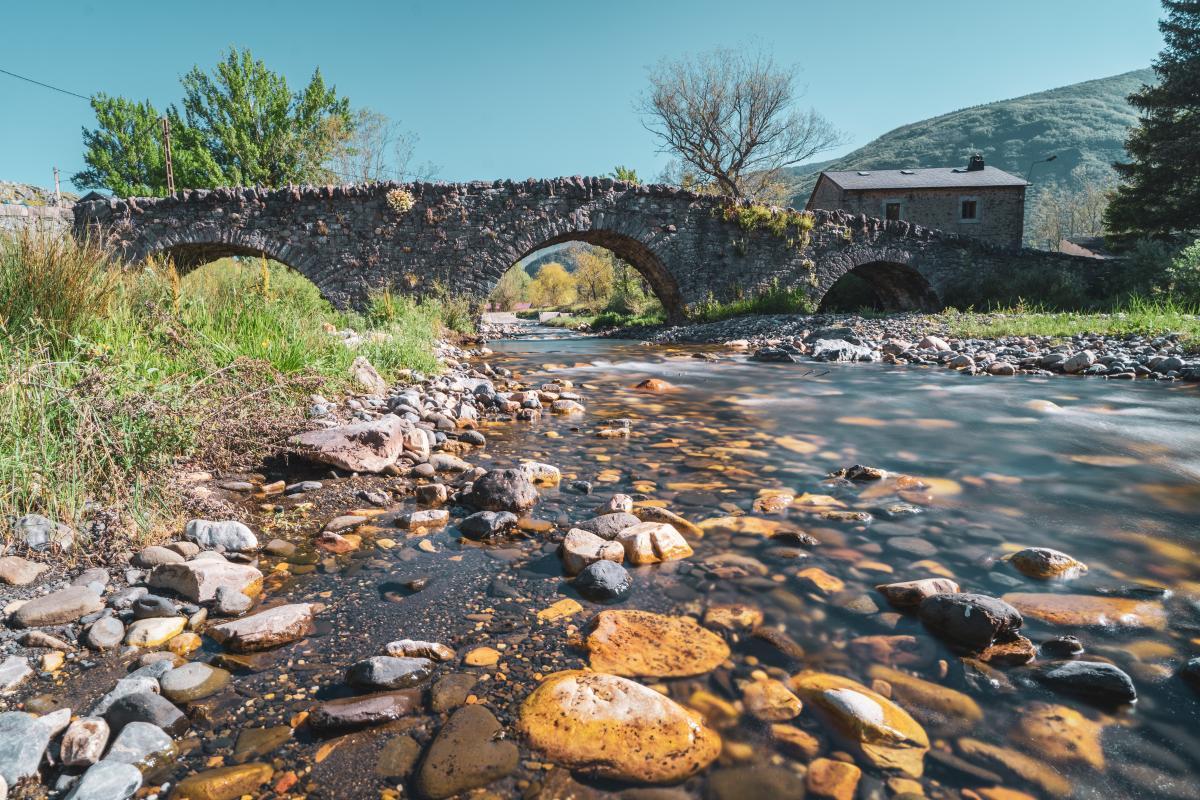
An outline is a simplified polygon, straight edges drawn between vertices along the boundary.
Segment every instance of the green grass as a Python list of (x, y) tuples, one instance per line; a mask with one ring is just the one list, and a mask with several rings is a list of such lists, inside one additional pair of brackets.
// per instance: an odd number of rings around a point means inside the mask
[(747, 315), (800, 314), (814, 314), (815, 305), (802, 288), (786, 288), (775, 285), (757, 294), (727, 302), (719, 302), (711, 298), (691, 309), (688, 317), (695, 322), (714, 322)]
[(1170, 332), (1179, 333), (1184, 344), (1189, 350), (1200, 349), (1200, 308), (1183, 304), (1169, 299), (1152, 299), (1135, 298), (1109, 312), (1059, 312), (1021, 306), (984, 313), (962, 312), (949, 310), (939, 315), (954, 336), (980, 338), (1012, 336), (1044, 336), (1065, 338), (1084, 334), (1107, 335), (1159, 335)]
[(574, 314), (552, 318), (543, 324), (554, 327), (576, 330), (586, 329), (592, 331), (603, 331), (621, 328), (659, 325), (665, 321), (665, 313), (657, 307), (643, 313), (633, 314), (622, 314), (611, 310), (595, 314)]
[[(5, 519), (35, 511), (79, 528), (98, 506), (108, 509), (113, 532), (141, 539), (175, 523), (179, 500), (169, 478), (179, 467), (212, 468), (251, 464), (273, 450), (299, 424), (307, 395), (317, 390), (331, 395), (349, 389), (348, 367), (356, 355), (365, 355), (387, 379), (401, 369), (437, 370), (434, 348), (443, 327), (470, 325), (469, 307), (457, 303), (379, 296), (365, 315), (340, 313), (323, 300), (313, 284), (284, 266), (263, 261), (218, 261), (181, 278), (168, 266), (133, 269), (114, 262), (95, 247), (27, 236), (0, 239), (0, 536), (7, 535)], [(369, 341), (353, 351), (328, 331), (352, 326)]]

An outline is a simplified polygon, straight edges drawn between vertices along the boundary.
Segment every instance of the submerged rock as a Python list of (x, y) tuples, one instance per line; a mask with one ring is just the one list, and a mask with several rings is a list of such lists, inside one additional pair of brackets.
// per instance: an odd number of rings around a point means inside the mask
[(422, 692), (416, 688), (396, 691), (377, 693), (328, 701), (320, 704), (311, 712), (308, 722), (317, 731), (345, 730), (380, 724), (397, 720), (421, 708)]
[(258, 788), (271, 781), (275, 771), (271, 765), (263, 763), (248, 763), (239, 765), (206, 770), (182, 779), (175, 787), (171, 795), (171, 800), (229, 800), (246, 796), (255, 797), (263, 795)]
[(543, 754), (546, 759), (589, 776), (643, 783), (661, 784), (679, 782), (706, 768), (721, 752), (721, 740), (717, 734), (705, 726), (700, 715), (631, 680), (612, 675), (574, 670), (555, 673), (544, 679), (521, 706), (518, 725), (531, 747)]
[(623, 530), (618, 534), (617, 539), (624, 549), (626, 559), (630, 564), (638, 565), (683, 559), (693, 555), (693, 550), (680, 533), (671, 524), (652, 522), (641, 522)]
[(199, 662), (190, 662), (168, 672), (160, 681), (161, 693), (175, 703), (187, 703), (202, 699), (218, 692), (226, 686), (230, 679), (230, 673), (224, 669)]
[(502, 738), (504, 731), (496, 717), (482, 705), (466, 705), (454, 712), (438, 733), (426, 752), (416, 779), (418, 794), (431, 800), (442, 800), (476, 788), (482, 787), (511, 773), (518, 766), (519, 750), (515, 744)]
[(515, 514), (507, 511), (481, 511), (464, 518), (457, 526), (464, 536), (472, 539), (481, 540), (499, 537), (517, 526), (519, 519)]
[(1060, 551), (1049, 548), (1035, 547), (1022, 550), (1012, 555), (1009, 560), (1013, 567), (1028, 577), (1042, 579), (1075, 577), (1087, 573), (1088, 569), (1087, 565)]
[(937, 734), (950, 735), (969, 732), (983, 721), (983, 711), (973, 698), (963, 693), (937, 683), (925, 680), (907, 673), (880, 665), (872, 665), (868, 671), (868, 676), (873, 679), (886, 681), (891, 687), (891, 697), (911, 714), (924, 726)]
[(1064, 765), (1083, 764), (1099, 771), (1105, 770), (1105, 761), (1101, 739), (1103, 726), (1089, 719), (1075, 709), (1046, 703), (1034, 703), (1019, 715), (1016, 726), (1010, 733), (1010, 738), (1033, 755)]
[(913, 777), (921, 777), (924, 766), (924, 757), (930, 746), (926, 732), (909, 714), (893, 702), (850, 679), (826, 673), (804, 671), (792, 677), (792, 687), (800, 697), (818, 709), (837, 735), (873, 766), (882, 769), (895, 769)]
[(1035, 673), (1035, 677), (1043, 684), (1057, 691), (1107, 705), (1116, 705), (1134, 702), (1137, 698), (1137, 691), (1129, 675), (1114, 665), (1106, 662), (1084, 661), (1071, 661), (1049, 666)]
[(593, 621), (586, 642), (591, 667), (596, 671), (631, 677), (683, 677), (704, 674), (716, 668), (730, 655), (729, 647), (721, 637), (702, 627), (691, 618), (667, 616), (644, 611), (626, 610), (601, 611)]
[(1166, 627), (1167, 613), (1158, 601), (1076, 594), (1026, 593), (1007, 593), (1000, 598), (1016, 608), (1024, 615), (1047, 624), (1071, 627), (1085, 627), (1162, 630)]

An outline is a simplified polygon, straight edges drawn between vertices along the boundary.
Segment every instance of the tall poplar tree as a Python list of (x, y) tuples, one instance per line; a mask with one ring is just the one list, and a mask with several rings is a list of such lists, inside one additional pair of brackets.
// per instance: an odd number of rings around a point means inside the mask
[(1127, 99), (1140, 111), (1140, 122), (1133, 130), (1125, 144), (1131, 161), (1113, 165), (1122, 179), (1104, 218), (1109, 233), (1118, 238), (1149, 236), (1164, 238), (1200, 232), (1200, 0), (1162, 0), (1167, 15), (1159, 24), (1167, 45), (1153, 65), (1159, 80), (1155, 86), (1145, 86)]

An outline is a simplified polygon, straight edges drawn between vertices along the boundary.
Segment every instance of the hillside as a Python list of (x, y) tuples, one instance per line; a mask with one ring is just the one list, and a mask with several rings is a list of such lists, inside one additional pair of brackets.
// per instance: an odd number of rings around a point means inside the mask
[(1015, 98), (967, 108), (896, 128), (841, 158), (796, 167), (791, 172), (796, 181), (793, 205), (803, 207), (820, 171), (945, 166), (965, 163), (971, 152), (982, 152), (987, 163), (1024, 177), (1033, 161), (1055, 153), (1056, 161), (1038, 166), (1034, 175), (1035, 186), (1055, 182), (1073, 184), (1072, 170), (1105, 176), (1112, 162), (1124, 158), (1124, 139), (1137, 118), (1125, 97), (1153, 78), (1151, 69), (1143, 69)]

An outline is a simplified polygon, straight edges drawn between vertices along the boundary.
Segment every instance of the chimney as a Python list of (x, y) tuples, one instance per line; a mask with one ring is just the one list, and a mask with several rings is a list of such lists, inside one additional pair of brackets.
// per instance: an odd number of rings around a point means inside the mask
[(983, 171), (985, 166), (984, 160), (981, 154), (977, 153), (970, 157), (966, 170), (969, 172), (972, 171)]

